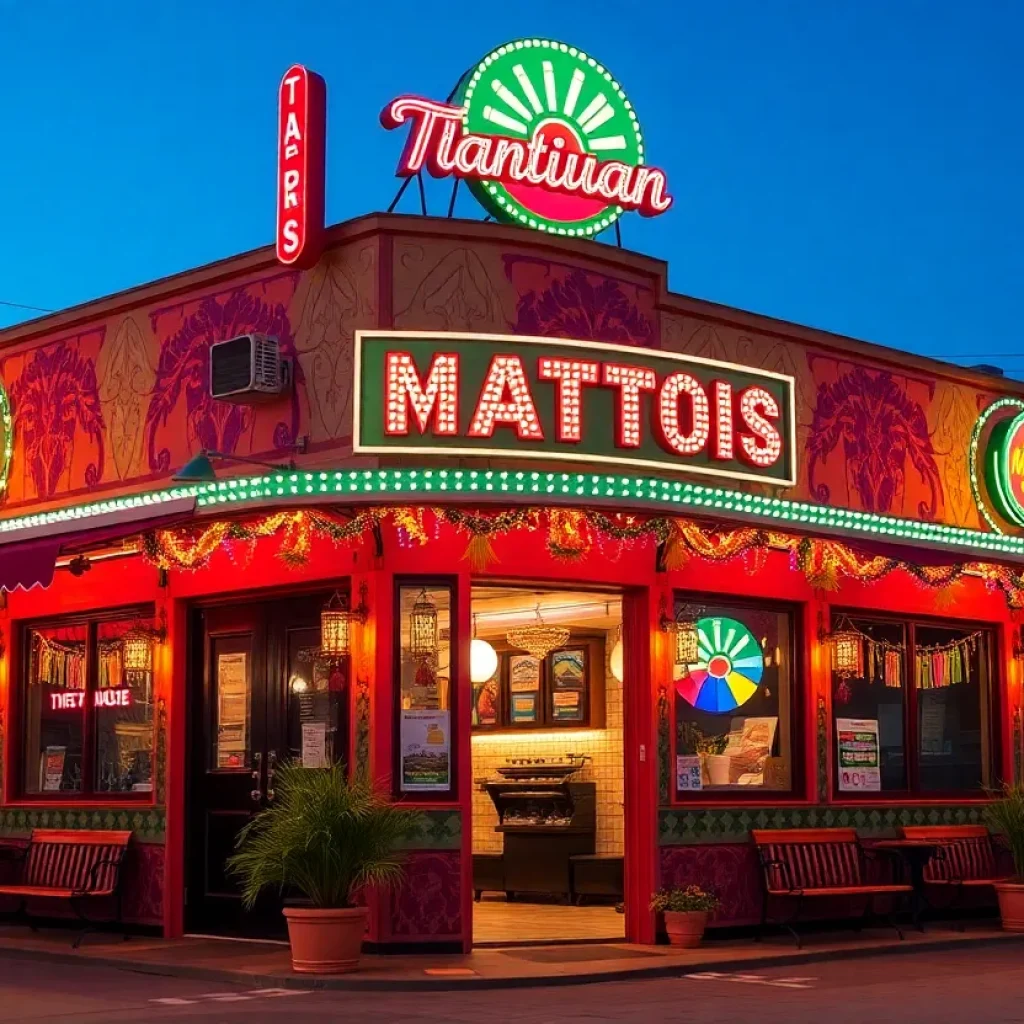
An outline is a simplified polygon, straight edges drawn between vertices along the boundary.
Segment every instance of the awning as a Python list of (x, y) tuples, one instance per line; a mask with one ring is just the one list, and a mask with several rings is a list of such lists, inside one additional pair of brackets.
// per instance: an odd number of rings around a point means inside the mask
[(97, 511), (87, 516), (78, 516), (43, 522), (33, 521), (39, 517), (26, 517), (23, 523), (6, 531), (0, 531), (0, 591), (12, 591), (19, 587), (27, 590), (34, 586), (47, 587), (52, 583), (58, 558), (63, 551), (86, 545), (111, 543), (148, 529), (166, 528), (190, 517), (195, 510), (195, 497), (189, 497), (153, 503), (148, 503)]

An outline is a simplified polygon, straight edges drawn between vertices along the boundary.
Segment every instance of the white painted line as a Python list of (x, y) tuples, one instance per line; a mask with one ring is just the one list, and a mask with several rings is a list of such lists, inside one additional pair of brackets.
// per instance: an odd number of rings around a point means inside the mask
[(792, 977), (774, 978), (753, 974), (732, 974), (716, 972), (700, 972), (681, 976), (687, 979), (728, 982), (740, 984), (757, 985), (794, 989), (808, 989), (813, 987), (812, 983), (819, 979), (812, 977)]
[(195, 1000), (170, 997), (163, 998), (150, 999), (149, 1002), (167, 1005), (193, 1005)]
[(291, 996), (298, 996), (312, 994), (307, 990), (278, 988), (261, 989), (250, 990), (250, 995), (272, 998)]
[(250, 1001), (253, 997), (250, 995), (229, 992), (227, 993), (209, 993), (196, 997), (202, 999), (219, 1002), (227, 1002)]

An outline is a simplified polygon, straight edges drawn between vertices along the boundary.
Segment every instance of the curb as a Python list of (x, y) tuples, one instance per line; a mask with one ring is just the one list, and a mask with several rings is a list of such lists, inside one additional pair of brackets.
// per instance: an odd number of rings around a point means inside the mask
[(999, 936), (971, 937), (951, 937), (921, 944), (909, 944), (897, 941), (887, 945), (837, 950), (804, 950), (782, 955), (737, 956), (731, 959), (667, 964), (599, 971), (586, 971), (565, 975), (486, 977), (471, 974), (460, 978), (361, 978), (357, 976), (306, 976), (290, 973), (259, 973), (191, 965), (174, 965), (111, 957), (8, 947), (0, 948), (0, 959), (97, 966), (146, 975), (238, 984), (253, 987), (277, 987), (317, 991), (418, 992), (557, 987), (669, 977), (707, 971), (726, 972), (745, 971), (780, 966), (794, 966), (831, 961), (859, 960), (891, 955), (908, 955), (919, 952), (942, 952), (954, 949), (989, 947), (1005, 943), (1024, 942), (1024, 933), (1007, 933)]

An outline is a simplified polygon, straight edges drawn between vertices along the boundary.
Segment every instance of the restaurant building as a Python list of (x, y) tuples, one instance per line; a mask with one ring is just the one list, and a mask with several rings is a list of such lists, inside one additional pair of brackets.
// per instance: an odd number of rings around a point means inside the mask
[[(0, 517), (0, 835), (19, 842), (36, 827), (134, 830), (124, 889), (128, 919), (166, 934), (279, 934), (280, 906), (273, 900), (245, 915), (223, 866), (241, 824), (273, 798), (275, 766), (288, 757), (315, 766), (334, 758), (423, 814), (408, 840), (404, 883), (370, 898), (373, 947), (470, 949), (475, 942), (588, 937), (654, 940), (650, 894), (661, 885), (699, 883), (720, 892), (718, 927), (756, 923), (762, 896), (751, 828), (850, 825), (873, 837), (907, 824), (977, 822), (989, 787), (1020, 776), (1021, 603), (1024, 598), (1024, 385), (670, 292), (664, 263), (556, 226), (601, 224), (608, 197), (551, 191), (547, 207), (509, 178), (507, 194), (543, 208), (547, 226), (377, 213), (315, 233), (300, 224), (302, 259), (269, 247), (0, 332), (4, 494)], [(668, 186), (653, 173), (615, 186), (654, 214)], [(499, 198), (467, 170), (474, 191)]]

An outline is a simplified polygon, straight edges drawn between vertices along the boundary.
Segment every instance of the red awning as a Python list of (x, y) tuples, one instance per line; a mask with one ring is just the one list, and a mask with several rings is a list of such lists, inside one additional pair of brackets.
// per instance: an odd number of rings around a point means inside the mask
[(15, 530), (5, 535), (0, 532), (0, 591), (12, 591), (19, 587), (27, 590), (34, 586), (48, 587), (52, 583), (58, 557), (64, 551), (85, 545), (112, 543), (146, 530), (164, 528), (184, 521), (194, 513), (195, 498), (186, 498), (102, 513), (86, 517)]

